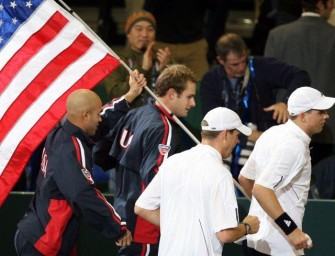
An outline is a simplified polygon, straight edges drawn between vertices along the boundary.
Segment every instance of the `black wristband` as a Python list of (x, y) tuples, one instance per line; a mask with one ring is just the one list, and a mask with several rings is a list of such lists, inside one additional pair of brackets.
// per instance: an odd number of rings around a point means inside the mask
[(291, 218), (285, 211), (283, 214), (278, 217), (275, 221), (275, 222), (283, 231), (286, 235), (288, 235), (294, 231), (297, 227), (297, 226), (293, 220)]

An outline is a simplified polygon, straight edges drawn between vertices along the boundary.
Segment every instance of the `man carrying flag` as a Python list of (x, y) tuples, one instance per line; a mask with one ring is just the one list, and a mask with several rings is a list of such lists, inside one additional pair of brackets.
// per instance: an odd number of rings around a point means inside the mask
[[(66, 105), (67, 109), (67, 117), (65, 123), (54, 129), (48, 136), (43, 150), (41, 167), (37, 181), (37, 189), (25, 215), (18, 225), (18, 229), (15, 238), (15, 248), (19, 256), (32, 255), (69, 255), (74, 252), (81, 218), (85, 219), (90, 225), (106, 236), (117, 240), (117, 246), (129, 246), (132, 239), (131, 233), (126, 228), (126, 224), (115, 210), (95, 186), (91, 174), (93, 163), (91, 149), (93, 145), (90, 137), (95, 134), (99, 124), (102, 120), (101, 113), (102, 104), (100, 98), (92, 91), (85, 89), (80, 89), (71, 93), (67, 99)], [(128, 102), (132, 102), (141, 92), (143, 86), (146, 81), (143, 75), (135, 71), (138, 81), (130, 77), (130, 89), (128, 93), (103, 109), (103, 117), (108, 119), (109, 124), (115, 124), (118, 119), (129, 110)]]

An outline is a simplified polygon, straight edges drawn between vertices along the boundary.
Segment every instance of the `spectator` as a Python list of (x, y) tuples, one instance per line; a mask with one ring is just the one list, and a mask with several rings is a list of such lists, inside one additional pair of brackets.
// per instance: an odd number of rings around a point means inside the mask
[[(155, 87), (155, 82), (159, 74), (166, 66), (170, 61), (170, 52), (169, 48), (158, 48), (157, 51), (154, 50), (156, 29), (156, 21), (151, 13), (144, 11), (137, 11), (128, 17), (125, 27), (125, 31), (128, 40), (127, 45), (120, 57), (132, 70), (136, 68), (139, 72), (144, 74), (148, 82), (147, 86), (151, 89)], [(110, 74), (103, 82), (105, 84), (107, 91), (111, 98), (119, 97), (129, 90), (128, 79), (129, 81), (129, 76), (128, 72), (125, 68), (120, 66), (117, 70)], [(149, 97), (148, 93), (144, 91), (141, 96), (136, 99), (132, 104), (132, 107), (136, 107), (144, 105)]]
[[(327, 22), (331, 12), (334, 7), (334, 0), (302, 0), (303, 14), (297, 21), (277, 27), (270, 32), (268, 40), (266, 44), (265, 55), (274, 57), (280, 60), (303, 69), (307, 71), (311, 78), (311, 86), (329, 95), (335, 96), (335, 73), (333, 69), (333, 64), (335, 57), (335, 28)], [(335, 119), (331, 119), (325, 126), (321, 133), (313, 137), (311, 145), (314, 149), (311, 151), (312, 163), (313, 166), (322, 159), (334, 154), (335, 138)], [(335, 109), (329, 111), (330, 116), (335, 115)]]
[(202, 122), (202, 142), (194, 148), (172, 156), (164, 162), (154, 179), (136, 202), (135, 213), (152, 223), (161, 227), (161, 233), (159, 255), (222, 255), (223, 243), (230, 243), (240, 238), (246, 234), (255, 234), (259, 228), (259, 219), (249, 215), (240, 223), (237, 215), (238, 209), (231, 173), (222, 165), (222, 158), (226, 158), (230, 155), (238, 140), (238, 136), (240, 132), (250, 136), (251, 129), (243, 125), (237, 114), (226, 108), (219, 107), (210, 111), (204, 118)]
[[(307, 72), (293, 66), (288, 65), (273, 58), (257, 57), (248, 56), (246, 44), (241, 37), (235, 34), (229, 33), (222, 36), (218, 41), (216, 46), (218, 65), (206, 73), (201, 83), (200, 92), (203, 114), (205, 114), (212, 109), (221, 106), (229, 108), (233, 110), (239, 114), (244, 124), (249, 124), (253, 128), (253, 132), (249, 137), (241, 136), (240, 143), (237, 147), (233, 155), (233, 161), (232, 170), (234, 178), (237, 178), (239, 170), (246, 160), (252, 149), (254, 143), (258, 138), (262, 132), (274, 125), (286, 122), (288, 117), (286, 101), (288, 97), (296, 88), (310, 84), (310, 80)], [(276, 102), (276, 90), (282, 88), (288, 89), (285, 96)]]
[[(95, 150), (95, 161), (106, 169), (113, 167), (112, 164), (116, 161), (116, 183), (114, 205), (121, 217), (127, 219), (127, 225), (133, 236), (133, 244), (129, 247), (122, 247), (119, 251), (118, 255), (157, 255), (158, 249), (159, 229), (153, 225), (136, 216), (134, 212), (134, 208), (135, 202), (156, 174), (161, 163), (168, 157), (179, 151), (179, 142), (177, 125), (166, 111), (158, 102), (151, 101), (144, 106), (134, 109), (118, 122), (117, 126), (108, 135), (101, 147), (107, 150), (112, 158), (106, 154), (101, 156), (103, 150), (98, 155), (99, 149)], [(172, 65), (164, 70), (158, 78), (155, 90), (158, 99), (170, 109), (176, 116), (185, 117), (190, 109), (195, 106), (194, 98), (196, 90), (195, 78), (192, 72), (186, 67), (182, 65)], [(106, 167), (107, 161), (112, 165)], [(105, 146), (109, 143), (111, 147)]]
[(267, 38), (269, 33), (271, 29), (280, 25), (291, 22), (299, 18), (301, 14), (302, 10), (301, 4), (301, 0), (263, 0), (260, 6), (259, 16), (257, 18), (257, 22), (253, 31), (252, 37), (251, 50), (251, 54), (260, 56), (264, 55), (264, 51)]
[(208, 71), (209, 65), (207, 60), (208, 46), (214, 46), (217, 39), (225, 30), (225, 25), (228, 13), (227, 8), (227, 0), (171, 0), (167, 1), (163, 0), (145, 0), (144, 8), (152, 13), (155, 17), (157, 21), (157, 47), (170, 47), (172, 54), (171, 56), (176, 63), (187, 65), (195, 74), (198, 81)]
[(335, 98), (326, 97), (316, 89), (309, 87), (300, 87), (292, 93), (288, 101), (288, 110), (290, 118), (287, 123), (271, 128), (262, 134), (256, 144), (253, 152), (241, 171), (239, 180), (246, 193), (253, 196), (250, 207), (249, 214), (258, 216), (262, 224), (257, 235), (251, 235), (247, 236), (248, 255), (304, 255), (303, 249), (312, 247), (311, 241), (302, 230), (302, 222), (310, 185), (311, 173), (311, 168), (309, 144), (312, 136), (322, 131), (325, 123), (329, 117), (327, 110), (335, 104)]

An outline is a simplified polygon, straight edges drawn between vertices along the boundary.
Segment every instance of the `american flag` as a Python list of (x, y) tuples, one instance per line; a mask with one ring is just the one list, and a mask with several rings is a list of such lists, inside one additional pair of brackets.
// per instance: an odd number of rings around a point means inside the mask
[(80, 88), (91, 89), (107, 75), (120, 65), (119, 61), (110, 55), (107, 48), (75, 18), (52, 0), (1, 0), (0, 5), (0, 207), (21, 175), (32, 153), (43, 140), (51, 129), (56, 125), (66, 112), (65, 103), (67, 96), (73, 91)]

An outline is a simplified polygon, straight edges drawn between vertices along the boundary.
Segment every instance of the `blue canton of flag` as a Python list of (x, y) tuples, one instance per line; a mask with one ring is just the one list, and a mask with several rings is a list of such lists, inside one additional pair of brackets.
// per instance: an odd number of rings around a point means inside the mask
[(44, 0), (4, 0), (0, 5), (0, 51), (8, 41), (23, 22), (24, 23), (41, 3)]

